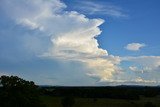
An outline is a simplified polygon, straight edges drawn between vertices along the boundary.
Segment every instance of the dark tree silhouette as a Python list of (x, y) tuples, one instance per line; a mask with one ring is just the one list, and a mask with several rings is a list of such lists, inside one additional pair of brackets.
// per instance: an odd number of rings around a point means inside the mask
[(0, 86), (2, 86), (0, 92), (0, 107), (44, 107), (44, 105), (40, 103), (39, 96), (40, 94), (39, 93), (38, 86), (35, 85), (34, 82), (30, 81), (27, 81), (20, 78), (16, 76), (1, 76), (0, 79)]

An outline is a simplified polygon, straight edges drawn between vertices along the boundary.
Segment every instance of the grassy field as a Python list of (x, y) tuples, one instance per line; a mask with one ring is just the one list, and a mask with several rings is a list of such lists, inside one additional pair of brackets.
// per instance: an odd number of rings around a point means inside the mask
[[(151, 102), (155, 105), (157, 106), (155, 107), (160, 107), (160, 97), (151, 98), (147, 98), (141, 97), (140, 100), (129, 100), (115, 99), (99, 98), (97, 98), (97, 102), (96, 100), (95, 102), (93, 98), (75, 98), (75, 105), (74, 103), (73, 107), (144, 107), (144, 104), (147, 102)], [(41, 97), (44, 102), (47, 106), (48, 107), (62, 107), (61, 100), (63, 98), (58, 97), (44, 96)]]

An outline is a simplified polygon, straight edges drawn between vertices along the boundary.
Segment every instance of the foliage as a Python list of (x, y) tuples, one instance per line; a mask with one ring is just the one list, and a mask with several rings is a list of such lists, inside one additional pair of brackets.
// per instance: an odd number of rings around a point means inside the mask
[(40, 94), (39, 93), (38, 86), (35, 85), (34, 82), (30, 81), (27, 81), (20, 78), (16, 76), (1, 76), (0, 79), (0, 84), (2, 87), (2, 88), (0, 92), (0, 106), (3, 107), (42, 107), (42, 106), (44, 107), (44, 105), (40, 103), (39, 96)]

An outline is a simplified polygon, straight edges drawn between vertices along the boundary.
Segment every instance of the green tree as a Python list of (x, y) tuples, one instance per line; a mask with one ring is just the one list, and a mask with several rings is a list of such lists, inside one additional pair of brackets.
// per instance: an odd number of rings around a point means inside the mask
[(1, 87), (0, 96), (0, 106), (3, 107), (44, 107), (44, 105), (40, 103), (39, 95), (40, 95), (38, 88), (39, 87), (35, 85), (34, 82), (30, 81), (27, 81), (20, 78), (16, 76), (1, 76), (0, 79), (0, 86), (3, 86)]

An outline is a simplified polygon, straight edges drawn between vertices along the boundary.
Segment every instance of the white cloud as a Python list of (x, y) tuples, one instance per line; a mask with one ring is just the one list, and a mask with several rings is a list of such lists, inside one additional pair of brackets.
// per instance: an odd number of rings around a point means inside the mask
[(116, 18), (121, 17), (128, 17), (123, 11), (123, 9), (110, 3), (106, 2), (102, 3), (104, 2), (87, 1), (78, 1), (77, 4), (79, 5), (75, 5), (75, 7), (73, 8), (80, 10), (80, 11), (85, 13), (88, 14), (98, 14), (114, 17), (118, 17)]
[[(69, 63), (73, 62), (77, 62), (77, 66), (83, 70), (82, 74), (83, 73), (87, 74), (91, 79), (94, 78), (100, 82), (108, 82), (112, 83), (116, 82), (117, 84), (124, 83), (145, 83), (149, 84), (155, 82), (159, 75), (156, 75), (160, 67), (160, 56), (151, 56), (129, 57), (123, 57), (121, 58), (117, 56), (109, 55), (107, 50), (100, 48), (98, 43), (96, 37), (100, 35), (101, 31), (99, 27), (105, 21), (101, 19), (91, 19), (86, 17), (86, 16), (75, 11), (65, 11), (66, 5), (58, 0), (23, 0), (19, 1), (15, 0), (11, 1), (7, 0), (0, 0), (0, 9), (7, 14), (7, 18), (9, 18), (16, 23), (16, 27), (5, 29), (5, 36), (1, 37), (2, 38), (10, 39), (7, 43), (11, 42), (12, 46), (12, 50), (7, 50), (6, 53), (12, 53), (11, 51), (16, 52), (12, 54), (23, 57), (22, 54), (34, 53), (38, 56), (45, 58), (50, 58), (57, 61), (63, 61), (66, 63), (60, 63), (63, 64), (61, 68)], [(137, 64), (130, 65), (129, 69), (134, 72), (136, 76), (132, 78), (128, 78), (128, 74), (122, 78), (125, 73), (122, 68), (119, 67), (122, 61), (131, 62)], [(129, 45), (127, 49), (131, 50), (136, 51), (145, 46), (145, 44), (133, 43)], [(143, 73), (147, 72), (151, 76), (156, 77), (151, 80), (148, 76), (144, 77), (136, 73), (138, 72)], [(114, 12), (117, 14), (105, 13), (118, 17), (122, 14)], [(67, 69), (69, 71), (75, 65), (71, 65), (69, 69)], [(20, 52), (16, 50), (18, 48), (22, 49)], [(9, 56), (5, 54), (3, 52), (3, 56)], [(79, 76), (75, 76), (74, 79), (78, 77)], [(25, 58), (28, 56), (26, 54)], [(68, 78), (73, 78), (72, 76)], [(66, 70), (64, 67), (64, 71)], [(139, 66), (135, 65), (138, 64)], [(100, 9), (100, 7), (97, 8)], [(69, 80), (72, 81), (72, 79)]]
[[(19, 1), (15, 0), (11, 1), (7, 0), (1, 0), (1, 7), (6, 14), (7, 14), (9, 18), (13, 20), (20, 26), (24, 27), (29, 30), (35, 32), (32, 34), (27, 34), (24, 32), (23, 36), (21, 35), (17, 38), (21, 38), (21, 45), (25, 45), (26, 50), (33, 52), (38, 50), (38, 56), (62, 60), (71, 61), (69, 60), (80, 62), (87, 66), (89, 69), (85, 73), (92, 77), (96, 76), (99, 80), (112, 78), (113, 74), (118, 72), (119, 57), (115, 57), (108, 54), (107, 50), (101, 49), (95, 37), (101, 34), (99, 27), (105, 21), (101, 19), (90, 19), (86, 17), (86, 16), (75, 11), (64, 11), (64, 8), (66, 8), (66, 5), (58, 0), (35, 0), (37, 1), (29, 0), (25, 0)], [(49, 41), (49, 45), (42, 45)], [(22, 36), (23, 38), (19, 37)], [(47, 41), (44, 43), (42, 42)], [(40, 50), (46, 50), (45, 51)]]
[(130, 70), (135, 72), (136, 73), (146, 73), (151, 71), (154, 70), (152, 67), (148, 67), (147, 65), (145, 66), (139, 66), (141, 67), (134, 66), (130, 66), (129, 68)]
[(117, 80), (113, 79), (105, 80), (97, 82), (97, 85), (106, 85), (104, 86), (109, 85), (113, 85), (111, 86), (120, 85), (145, 85), (149, 86), (147, 85), (152, 86), (153, 85), (154, 86), (159, 84), (159, 82), (155, 80), (150, 79), (152, 80), (147, 80), (140, 77), (137, 77), (133, 79), (125, 79)]
[(7, 75), (5, 76), (9, 76), (12, 75), (8, 73), (3, 71), (0, 71), (0, 76)]
[(142, 44), (140, 43), (132, 43), (128, 44), (125, 48), (128, 50), (133, 51), (137, 51), (146, 46), (143, 42)]
[(160, 56), (140, 56), (136, 57), (125, 57), (120, 60), (125, 61), (132, 62), (133, 65), (136, 65), (134, 66), (130, 66), (129, 68), (131, 71), (144, 73), (151, 72), (151, 73), (156, 71), (159, 70), (160, 70)]
[[(148, 70), (152, 69), (152, 70), (156, 68), (159, 68), (160, 64), (160, 56), (140, 56), (136, 57), (124, 57), (120, 59), (124, 61), (130, 61), (135, 63), (133, 64), (138, 64), (139, 66), (146, 67), (145, 69), (149, 69)], [(134, 69), (135, 71), (135, 66)]]
[(115, 76), (113, 75), (119, 74), (121, 73), (121, 69), (117, 66), (120, 62), (120, 58), (118, 57), (108, 56), (105, 58), (100, 58), (90, 59), (85, 61), (88, 65), (90, 68), (94, 68), (93, 70), (88, 73), (88, 75), (94, 78), (96, 78), (100, 80), (100, 81), (105, 80), (111, 79)]
[(129, 68), (130, 70), (135, 72), (136, 74), (136, 72), (139, 73), (144, 73), (145, 70), (143, 69), (141, 69), (136, 66), (130, 66)]
[(160, 72), (160, 56), (139, 56), (137, 57), (124, 57), (120, 59), (122, 60), (120, 61), (125, 62), (129, 64), (129, 70), (131, 71), (130, 73), (136, 77), (140, 77), (145, 80), (152, 80), (158, 82), (160, 81), (159, 77), (160, 73), (159, 70)]
[(21, 21), (20, 19), (18, 23), (24, 26), (28, 27), (32, 30), (36, 29), (43, 30), (43, 27), (40, 26), (33, 22), (28, 19), (22, 19)]
[(135, 66), (130, 66), (129, 69), (133, 71), (137, 71), (137, 67)]

